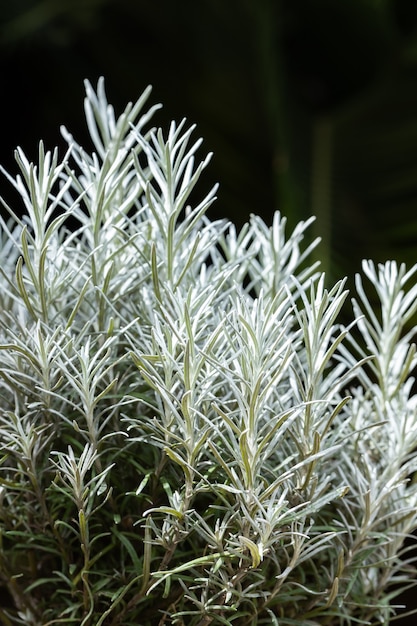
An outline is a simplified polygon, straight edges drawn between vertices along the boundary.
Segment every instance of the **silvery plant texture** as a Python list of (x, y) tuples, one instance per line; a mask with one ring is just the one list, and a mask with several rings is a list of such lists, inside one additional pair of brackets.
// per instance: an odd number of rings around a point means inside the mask
[[(61, 129), (69, 149), (60, 157), (40, 144), (36, 163), (31, 163), (19, 147), (16, 152), (17, 174), (3, 171), (3, 185), (14, 186), (16, 203), (3, 201), (0, 258), (0, 622), (5, 626), (49, 626), (60, 624), (83, 626), (294, 626), (387, 624), (399, 610), (398, 594), (413, 584), (415, 569), (409, 536), (417, 527), (416, 445), (417, 439), (417, 404), (412, 375), (417, 359), (412, 339), (417, 305), (416, 268), (365, 261), (351, 300), (343, 280), (331, 287), (310, 254), (317, 242), (306, 244), (310, 219), (287, 234), (285, 218), (277, 211), (270, 226), (254, 215), (239, 232), (227, 220), (212, 221), (206, 216), (217, 190), (200, 197), (197, 183), (211, 156), (200, 161), (200, 142), (184, 121), (163, 130), (149, 126), (157, 107), (145, 108), (149, 90), (117, 118), (100, 81), (96, 90), (86, 81), (85, 113), (92, 146), (83, 149), (66, 128)], [(341, 323), (341, 307), (353, 322)]]

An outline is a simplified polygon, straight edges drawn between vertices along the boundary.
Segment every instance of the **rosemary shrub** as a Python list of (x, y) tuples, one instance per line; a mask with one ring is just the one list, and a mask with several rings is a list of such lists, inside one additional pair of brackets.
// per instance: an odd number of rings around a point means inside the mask
[[(65, 129), (61, 130), (69, 148), (62, 161), (39, 145), (38, 164), (31, 164), (21, 149), (15, 151), (20, 174), (15, 178), (2, 170), (23, 201), (23, 212), (3, 201), (5, 218), (1, 219), (0, 406), (0, 621), (3, 626), (69, 624), (85, 626), (248, 625), (387, 624), (396, 610), (394, 597), (412, 583), (414, 566), (404, 541), (417, 526), (416, 456), (417, 404), (411, 374), (417, 360), (409, 323), (417, 308), (417, 285), (408, 286), (417, 268), (408, 271), (392, 262), (378, 266), (364, 261), (362, 277), (357, 276), (352, 325), (345, 327), (338, 319), (348, 294), (342, 280), (330, 289), (309, 255), (316, 243), (302, 246), (309, 219), (286, 236), (284, 218), (276, 212), (271, 228), (254, 215), (239, 233), (226, 221), (211, 221), (204, 215), (214, 199), (215, 189), (200, 201), (189, 197), (210, 158), (195, 166), (195, 154), (200, 145), (183, 121), (166, 132), (146, 128), (156, 106), (143, 113), (149, 90), (117, 119), (99, 80), (97, 92), (86, 82), (85, 114), (94, 149), (88, 154)], [(372, 287), (372, 306), (366, 292)]]

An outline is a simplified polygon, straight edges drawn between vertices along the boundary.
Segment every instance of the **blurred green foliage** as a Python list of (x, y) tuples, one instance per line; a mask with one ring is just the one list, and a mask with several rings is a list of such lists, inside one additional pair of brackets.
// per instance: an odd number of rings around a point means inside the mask
[(219, 198), (211, 214), (228, 217), (240, 226), (253, 211), (268, 219), (276, 208), (288, 216), (291, 226), (313, 213), (317, 215), (315, 234), (324, 237), (319, 255), (333, 279), (357, 271), (361, 257), (415, 262), (417, 236), (417, 3), (413, 0), (192, 0), (147, 2), (143, 0), (16, 0), (0, 6), (0, 58), (3, 132), (0, 160), (10, 170), (14, 145), (18, 144), (33, 153), (39, 137), (44, 137), (49, 148), (60, 142), (58, 127), (64, 119), (84, 140), (83, 112), (78, 105), (83, 92), (82, 79), (105, 75), (109, 95), (116, 104), (135, 99), (148, 83), (154, 84), (153, 100), (163, 102), (165, 112), (157, 117), (163, 127), (173, 117), (197, 122), (199, 131), (205, 139), (204, 149), (216, 153), (205, 184), (220, 181)]

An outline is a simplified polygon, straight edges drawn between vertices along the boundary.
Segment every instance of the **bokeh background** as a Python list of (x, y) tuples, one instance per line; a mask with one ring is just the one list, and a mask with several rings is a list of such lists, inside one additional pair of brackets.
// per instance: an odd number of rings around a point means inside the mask
[[(58, 145), (64, 150), (58, 127), (64, 123), (81, 143), (88, 142), (83, 111), (84, 77), (95, 84), (99, 76), (105, 76), (108, 99), (120, 113), (128, 101), (135, 100), (149, 83), (154, 87), (150, 102), (162, 102), (164, 107), (156, 116), (154, 122), (166, 129), (171, 119), (197, 123), (197, 135), (204, 137), (203, 151), (214, 151), (214, 158), (200, 185), (201, 193), (217, 181), (221, 185), (211, 217), (227, 217), (240, 226), (253, 213), (261, 214), (268, 223), (277, 208), (287, 217), (290, 227), (313, 214), (318, 216), (311, 236), (323, 236), (318, 255), (331, 280), (355, 274), (363, 257), (381, 261), (392, 258), (412, 264), (417, 260), (417, 0), (0, 0), (0, 96), (1, 124), (0, 163), (11, 173), (17, 172), (12, 151), (20, 144), (32, 160), (36, 158), (38, 139), (43, 138), (49, 150)], [(0, 183), (0, 194), (8, 198), (10, 191), (4, 178)]]
[(154, 122), (166, 128), (170, 120), (187, 118), (205, 139), (204, 151), (214, 151), (214, 158), (202, 186), (220, 182), (220, 188), (212, 217), (228, 217), (240, 226), (251, 213), (260, 213), (268, 222), (277, 208), (288, 217), (290, 226), (314, 213), (317, 217), (313, 234), (324, 238), (318, 255), (332, 278), (354, 274), (363, 257), (381, 260), (392, 258), (412, 264), (416, 259), (417, 229), (417, 0), (141, 0), (0, 0), (1, 143), (0, 162), (14, 172), (13, 149), (20, 144), (35, 159), (38, 139), (43, 138), (48, 148), (61, 144), (59, 125), (64, 124), (83, 142), (85, 133), (83, 111), (84, 77), (95, 83), (100, 75), (105, 76), (108, 98), (120, 112), (128, 100), (135, 100), (149, 83), (154, 86), (151, 101), (164, 103)]

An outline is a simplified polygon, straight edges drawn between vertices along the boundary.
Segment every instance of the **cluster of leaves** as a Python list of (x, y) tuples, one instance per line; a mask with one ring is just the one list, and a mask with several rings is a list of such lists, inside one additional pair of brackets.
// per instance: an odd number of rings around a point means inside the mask
[(89, 154), (63, 129), (69, 148), (62, 161), (40, 146), (37, 166), (30, 163), (20, 149), (15, 153), (21, 173), (15, 178), (4, 172), (25, 203), (23, 215), (4, 203), (9, 217), (1, 220), (0, 396), (0, 621), (6, 626), (68, 624), (85, 626), (224, 625), (387, 623), (394, 610), (392, 598), (412, 580), (413, 564), (403, 544), (417, 524), (416, 456), (417, 406), (410, 375), (417, 361), (406, 327), (417, 308), (417, 286), (406, 288), (417, 267), (408, 272), (392, 262), (378, 267), (364, 262), (364, 274), (376, 288), (381, 313), (374, 312), (358, 276), (353, 325), (345, 328), (337, 319), (347, 296), (343, 280), (327, 290), (323, 274), (308, 259), (314, 244), (303, 250), (302, 241), (309, 222), (299, 224), (287, 238), (284, 218), (277, 212), (270, 228), (254, 215), (239, 233), (227, 221), (210, 222), (204, 214), (214, 199), (215, 189), (199, 202), (191, 194), (210, 157), (195, 165), (198, 147), (183, 123), (170, 125), (166, 138), (161, 130), (145, 130), (156, 107), (142, 113), (149, 91), (117, 119), (106, 98), (102, 79), (96, 92), (86, 83), (85, 113), (95, 152)]

